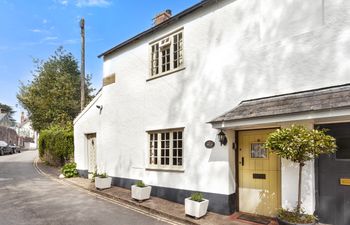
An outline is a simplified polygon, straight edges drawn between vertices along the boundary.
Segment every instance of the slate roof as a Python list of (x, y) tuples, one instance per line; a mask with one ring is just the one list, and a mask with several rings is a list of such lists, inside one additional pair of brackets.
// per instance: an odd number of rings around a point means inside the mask
[(217, 2), (218, 1), (212, 0), (203, 0), (198, 3), (173, 16), (161, 23), (157, 25), (152, 27), (145, 31), (121, 43), (106, 51), (99, 55), (98, 54), (98, 58), (108, 55), (128, 45), (145, 37), (150, 34), (158, 31), (164, 28), (165, 28), (186, 16), (196, 11), (201, 8), (205, 7)]
[(226, 121), (232, 121), (262, 117), (273, 116), (306, 112), (318, 111), (345, 108), (350, 108), (350, 84), (346, 84), (344, 85), (334, 86), (330, 87), (305, 91), (286, 94), (243, 101), (235, 108), (219, 117), (211, 121), (211, 123)]

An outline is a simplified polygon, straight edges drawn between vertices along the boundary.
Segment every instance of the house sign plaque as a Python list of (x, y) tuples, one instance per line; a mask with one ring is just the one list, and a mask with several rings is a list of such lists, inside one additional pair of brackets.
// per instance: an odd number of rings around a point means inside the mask
[(210, 149), (214, 147), (215, 146), (215, 142), (211, 140), (207, 140), (205, 143), (205, 147)]
[(350, 178), (341, 178), (340, 181), (340, 185), (349, 186), (350, 186)]

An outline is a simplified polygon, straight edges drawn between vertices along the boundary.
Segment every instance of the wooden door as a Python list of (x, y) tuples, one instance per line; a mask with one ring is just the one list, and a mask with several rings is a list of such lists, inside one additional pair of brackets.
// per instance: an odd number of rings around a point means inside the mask
[(270, 129), (268, 130), (263, 130), (241, 131), (238, 133), (239, 143), (238, 149), (239, 151), (238, 155), (239, 169), (239, 211), (267, 216), (275, 216), (277, 209), (280, 208), (281, 203), (280, 196), (280, 158), (268, 150), (263, 148), (263, 145), (269, 133), (275, 131)]
[(92, 133), (94, 134), (88, 134), (87, 137), (87, 141), (88, 159), (88, 175), (89, 179), (91, 179), (94, 172), (95, 174), (97, 165), (96, 160), (96, 133)]
[(323, 129), (327, 129), (327, 133), (335, 138), (336, 138), (337, 149), (336, 153), (328, 155), (325, 154), (320, 156), (316, 162), (316, 183), (318, 190), (316, 197), (316, 213), (321, 223), (340, 225), (350, 225), (350, 123), (340, 123), (338, 124), (332, 124), (316, 125), (316, 128)]

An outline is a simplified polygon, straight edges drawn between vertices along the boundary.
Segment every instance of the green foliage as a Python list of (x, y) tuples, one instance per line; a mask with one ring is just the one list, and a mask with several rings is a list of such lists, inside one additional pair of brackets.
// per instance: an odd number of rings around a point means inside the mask
[(76, 163), (66, 163), (61, 169), (62, 174), (67, 178), (69, 178), (78, 176), (78, 172), (76, 168)]
[(192, 194), (190, 199), (193, 201), (202, 202), (203, 200), (203, 194), (201, 193), (197, 193), (199, 192), (195, 193)]
[[(297, 126), (293, 125), (288, 128), (278, 129), (274, 132), (269, 135), (264, 145), (265, 148), (269, 149), (276, 154), (295, 163), (299, 163), (298, 197), (297, 205), (295, 211), (296, 213), (301, 214), (301, 194), (302, 172), (303, 167), (307, 161), (315, 158), (322, 154), (327, 154), (334, 153), (337, 147), (335, 138), (329, 135), (327, 135), (325, 130), (308, 129), (302, 126)], [(289, 216), (292, 216), (292, 214), (285, 214)]]
[(297, 126), (293, 125), (289, 128), (278, 129), (274, 132), (270, 134), (265, 144), (265, 148), (269, 149), (273, 152), (282, 157), (297, 163), (303, 163), (312, 159), (313, 159), (321, 154), (328, 154), (336, 152), (336, 146), (335, 139), (331, 136), (326, 134), (324, 130), (308, 129), (302, 126)]
[(95, 178), (97, 177), (102, 178), (106, 178), (109, 176), (105, 173), (102, 173), (100, 174), (96, 172), (94, 172), (92, 178), (92, 182), (95, 182)]
[(14, 117), (13, 119), (14, 113), (17, 111), (14, 111), (12, 107), (8, 105), (0, 103), (0, 107), (1, 111), (0, 113), (8, 113), (9, 117), (9, 120), (14, 123), (15, 121)]
[(146, 186), (143, 181), (137, 181), (135, 184), (136, 186), (141, 188), (146, 187)]
[(107, 178), (108, 177), (106, 173), (98, 174), (98, 173), (94, 176), (96, 177), (103, 178)]
[(304, 210), (301, 210), (299, 211), (295, 209), (294, 210), (290, 210), (280, 209), (277, 213), (278, 218), (279, 218), (284, 221), (287, 221), (291, 223), (297, 223), (304, 224), (313, 223), (317, 221), (317, 217), (313, 215), (305, 214)]
[[(34, 60), (36, 67), (35, 71), (33, 73), (33, 80), (24, 85), (21, 81), (19, 93), (16, 95), (20, 103), (30, 114), (30, 118), (34, 129), (40, 131), (48, 128), (53, 125), (65, 126), (72, 123), (73, 119), (77, 116), (80, 111), (80, 72), (78, 68), (78, 62), (71, 53), (68, 53), (61, 47), (55, 51), (54, 55), (51, 56), (45, 61)], [(91, 92), (93, 91), (90, 81), (91, 77), (87, 75), (86, 84), (86, 103), (88, 103), (92, 98)]]
[(70, 161), (73, 157), (74, 149), (74, 142), (73, 131), (72, 127), (67, 127), (63, 128), (58, 126), (53, 126), (41, 131), (39, 137), (39, 155), (43, 160), (47, 161), (51, 164), (57, 166), (62, 165), (66, 162)]

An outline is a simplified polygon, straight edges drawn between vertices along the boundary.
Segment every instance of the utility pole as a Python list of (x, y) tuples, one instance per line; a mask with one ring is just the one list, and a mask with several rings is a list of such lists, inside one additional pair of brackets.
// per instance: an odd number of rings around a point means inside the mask
[(81, 78), (80, 76), (81, 84), (81, 112), (84, 108), (85, 104), (85, 27), (85, 21), (83, 17), (80, 21), (81, 35)]

